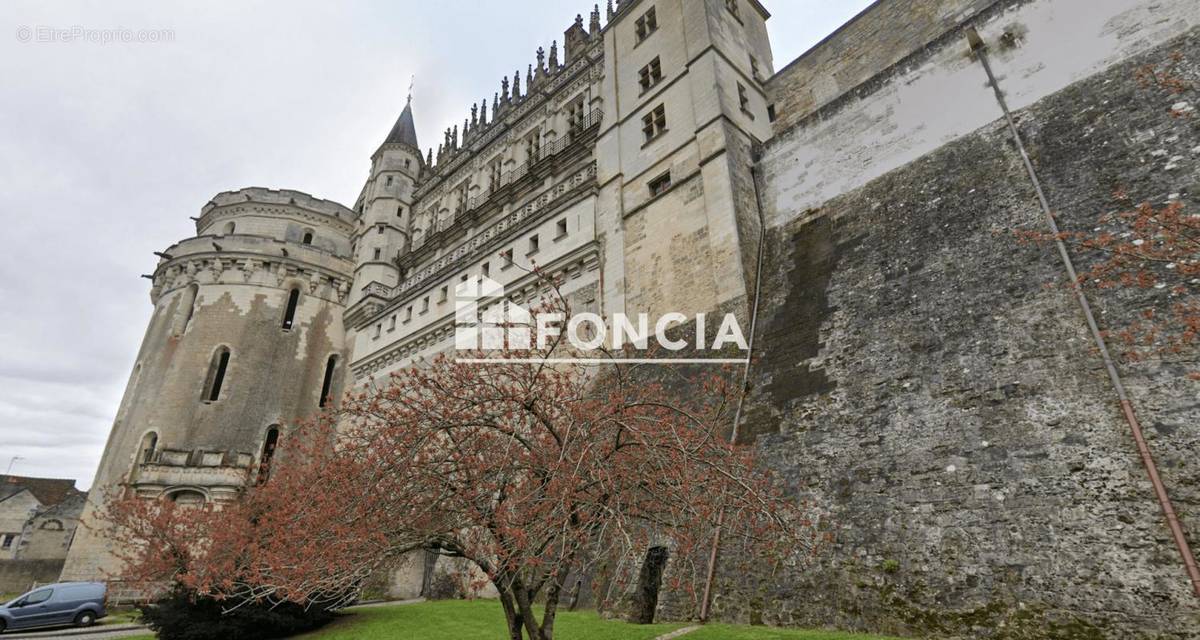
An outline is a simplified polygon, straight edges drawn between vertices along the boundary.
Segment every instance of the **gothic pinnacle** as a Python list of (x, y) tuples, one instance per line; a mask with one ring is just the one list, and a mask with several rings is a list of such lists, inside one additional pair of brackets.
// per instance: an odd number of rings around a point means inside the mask
[(608, 0), (607, 5), (607, 21), (611, 21), (614, 15), (613, 0)]
[(558, 54), (557, 41), (553, 40), (551, 46), (549, 56), (549, 66), (551, 71), (557, 70), (558, 66)]
[(513, 78), (512, 96), (514, 101), (520, 96), (520, 74), (518, 69)]
[(488, 103), (487, 103), (486, 96), (481, 102), (480, 118), (479, 123), (482, 126), (487, 124)]
[(545, 52), (544, 48), (539, 46), (536, 52), (537, 66), (539, 73), (545, 70)]
[(596, 4), (591, 15), (591, 19), (589, 27), (589, 31), (591, 35), (595, 35), (599, 33), (601, 25), (600, 22), (600, 14), (599, 5)]
[(533, 83), (533, 68), (531, 63), (527, 68), (526, 83), (526, 93), (529, 94)]

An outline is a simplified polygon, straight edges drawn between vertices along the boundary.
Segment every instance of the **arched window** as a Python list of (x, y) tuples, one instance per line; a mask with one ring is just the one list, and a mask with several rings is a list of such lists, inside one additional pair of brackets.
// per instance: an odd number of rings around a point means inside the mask
[(58, 520), (53, 519), (43, 522), (38, 528), (42, 530), (55, 531), (63, 531), (64, 527), (63, 523)]
[(270, 466), (274, 455), (278, 440), (279, 430), (277, 426), (273, 426), (268, 429), (260, 458), (260, 464), (257, 483), (261, 484), (266, 482), (270, 474)]
[(230, 220), (224, 227), (223, 231), (224, 235), (229, 235), (234, 233), (236, 228), (236, 224)]
[(314, 235), (311, 230), (306, 230), (303, 235), (302, 240), (302, 244), (308, 245), (313, 243)]
[(329, 396), (331, 391), (334, 373), (336, 368), (338, 357), (332, 354), (328, 359), (326, 365), (319, 402), (319, 407), (325, 407), (329, 401)]
[(157, 445), (157, 433), (152, 431), (145, 434), (142, 439), (138, 450), (137, 461), (140, 464), (150, 463), (154, 461)]
[(297, 308), (300, 292), (298, 288), (294, 288), (289, 292), (288, 300), (282, 324), (282, 328), (289, 331), (293, 325)]
[(204, 395), (204, 399), (209, 402), (214, 402), (219, 400), (227, 370), (231, 355), (229, 348), (222, 346), (214, 353), (211, 362)]

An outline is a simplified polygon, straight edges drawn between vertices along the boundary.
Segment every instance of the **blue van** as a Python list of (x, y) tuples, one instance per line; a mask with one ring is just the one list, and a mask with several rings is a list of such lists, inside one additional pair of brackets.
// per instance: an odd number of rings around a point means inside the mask
[(73, 624), (82, 627), (90, 626), (105, 615), (106, 584), (97, 582), (69, 582), (42, 586), (22, 595), (0, 607), (0, 631)]

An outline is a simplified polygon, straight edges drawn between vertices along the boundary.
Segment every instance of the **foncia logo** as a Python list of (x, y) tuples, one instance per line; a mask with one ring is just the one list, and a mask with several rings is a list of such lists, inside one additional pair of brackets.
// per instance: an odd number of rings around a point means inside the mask
[[(612, 362), (717, 364), (746, 363), (749, 349), (745, 336), (734, 314), (724, 314), (711, 341), (706, 338), (706, 330), (712, 319), (702, 313), (690, 317), (681, 313), (667, 313), (653, 319), (647, 314), (613, 314), (611, 325), (596, 313), (565, 314), (561, 312), (541, 312), (536, 314), (506, 298), (503, 285), (487, 277), (475, 276), (457, 285), (455, 291), (455, 349), (461, 352), (470, 352), (471, 356), (455, 358), (459, 362), (575, 362), (605, 363)], [(564, 357), (487, 355), (487, 352), (507, 353), (529, 351), (543, 353), (561, 338), (573, 348), (574, 356)], [(677, 352), (689, 347), (695, 352), (714, 351), (714, 357), (664, 358), (649, 357), (651, 353)], [(667, 335), (671, 328), (693, 321), (695, 330), (693, 342)], [(723, 349), (735, 345), (743, 357), (724, 357)], [(623, 350), (632, 345), (633, 357), (612, 355)], [(648, 357), (637, 357), (639, 351)]]

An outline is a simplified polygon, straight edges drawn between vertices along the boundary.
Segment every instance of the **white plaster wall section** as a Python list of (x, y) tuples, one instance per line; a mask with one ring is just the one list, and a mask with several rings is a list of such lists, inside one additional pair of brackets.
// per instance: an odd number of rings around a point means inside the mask
[[(969, 57), (965, 41), (960, 46), (952, 44), (867, 97), (832, 116), (778, 136), (770, 144), (764, 160), (771, 224), (778, 224), (833, 197), (859, 187), (999, 118), (1001, 114), (979, 65)], [(1020, 28), (1022, 38), (1019, 47), (1005, 50), (993, 45), (991, 55), (999, 80), (1013, 109), (1024, 108), (1064, 87), (1182, 33), (1200, 24), (1200, 3), (1195, 0), (1046, 0), (1021, 6), (998, 16), (979, 28), (984, 40), (994, 45), (1007, 30)]]

